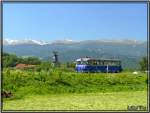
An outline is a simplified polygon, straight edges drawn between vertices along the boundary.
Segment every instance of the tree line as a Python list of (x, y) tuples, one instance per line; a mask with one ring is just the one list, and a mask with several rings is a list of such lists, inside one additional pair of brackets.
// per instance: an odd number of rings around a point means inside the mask
[[(36, 65), (36, 68), (33, 68), (37, 70), (35, 71), (48, 70), (51, 68), (55, 68), (53, 67), (58, 68), (59, 68), (59, 70), (67, 71), (72, 70), (70, 71), (74, 70), (75, 66), (75, 64), (71, 62), (64, 63), (60, 63), (59, 66), (55, 66), (53, 62), (50, 60), (45, 61), (40, 59), (36, 57), (25, 57), (27, 58), (17, 56), (14, 54), (3, 53), (2, 60), (2, 66), (3, 68), (14, 67), (18, 64), (23, 64)], [(29, 69), (31, 68), (26, 68)]]
[(19, 57), (13, 54), (3, 53), (2, 59), (2, 63), (3, 67), (13, 67), (20, 63), (27, 64), (36, 65), (41, 64), (42, 61), (40, 59), (36, 57), (30, 57), (22, 58), (24, 57)]
[[(3, 53), (2, 60), (2, 67), (14, 67), (18, 64), (20, 63), (27, 64), (36, 65), (40, 65), (40, 68), (45, 69), (49, 69), (53, 65), (51, 61), (44, 61), (36, 57), (30, 57), (22, 58), (24, 57), (19, 57), (14, 54)], [(142, 57), (139, 61), (140, 69), (141, 70), (143, 71), (148, 70), (148, 61), (146, 56)], [(75, 66), (75, 64), (70, 62), (65, 63), (67, 64), (61, 64), (61, 67), (74, 68)]]

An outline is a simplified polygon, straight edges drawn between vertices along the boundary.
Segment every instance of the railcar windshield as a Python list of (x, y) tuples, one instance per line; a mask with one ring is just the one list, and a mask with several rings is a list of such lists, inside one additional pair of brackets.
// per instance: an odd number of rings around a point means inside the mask
[(88, 62), (86, 61), (77, 61), (77, 65), (88, 65)]

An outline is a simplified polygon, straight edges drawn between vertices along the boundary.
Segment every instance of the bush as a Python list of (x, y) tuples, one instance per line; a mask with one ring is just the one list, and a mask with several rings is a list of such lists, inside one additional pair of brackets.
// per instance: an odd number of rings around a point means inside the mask
[(43, 70), (47, 71), (53, 68), (51, 63), (47, 62), (43, 62), (45, 61), (41, 62), (41, 64), (36, 67), (36, 71), (38, 71), (38, 72)]

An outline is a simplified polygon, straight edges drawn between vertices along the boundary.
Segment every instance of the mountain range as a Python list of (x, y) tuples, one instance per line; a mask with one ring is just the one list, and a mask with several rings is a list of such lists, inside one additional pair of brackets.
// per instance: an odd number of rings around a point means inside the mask
[(105, 39), (101, 40), (103, 39), (99, 40), (90, 40), (78, 41), (74, 41), (70, 39), (56, 40), (52, 42), (47, 42), (36, 40), (30, 39), (16, 40), (8, 39), (4, 39), (3, 41), (3, 45), (14, 45), (29, 44), (43, 45), (52, 44), (66, 44), (79, 43), (83, 43), (94, 42), (109, 43), (113, 43), (128, 44), (138, 44), (143, 43), (143, 42), (135, 40), (127, 39)]
[(99, 58), (109, 58), (113, 59), (117, 58), (121, 59), (123, 67), (124, 68), (130, 69), (130, 68), (134, 69), (138, 67), (138, 63), (141, 57), (146, 56), (147, 54), (147, 42), (126, 39), (124, 40), (98, 40), (93, 40), (75, 41), (67, 39), (61, 40), (57, 40), (52, 42), (48, 42), (33, 40), (29, 39), (21, 40), (12, 40), (4, 39), (3, 42), (3, 51), (6, 52), (16, 54), (16, 55), (25, 57), (29, 56), (33, 56), (38, 57), (44, 60), (52, 60), (53, 52), (54, 51), (58, 51), (59, 59), (60, 62), (73, 62), (78, 58), (88, 56), (88, 57)]

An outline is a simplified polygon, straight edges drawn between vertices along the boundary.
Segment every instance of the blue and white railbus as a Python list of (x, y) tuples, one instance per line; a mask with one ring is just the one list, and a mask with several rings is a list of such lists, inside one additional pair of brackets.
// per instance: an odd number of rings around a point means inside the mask
[(80, 58), (76, 60), (76, 66), (75, 68), (76, 72), (104, 72), (117, 73), (122, 71), (121, 61), (118, 59), (102, 59), (86, 58)]

